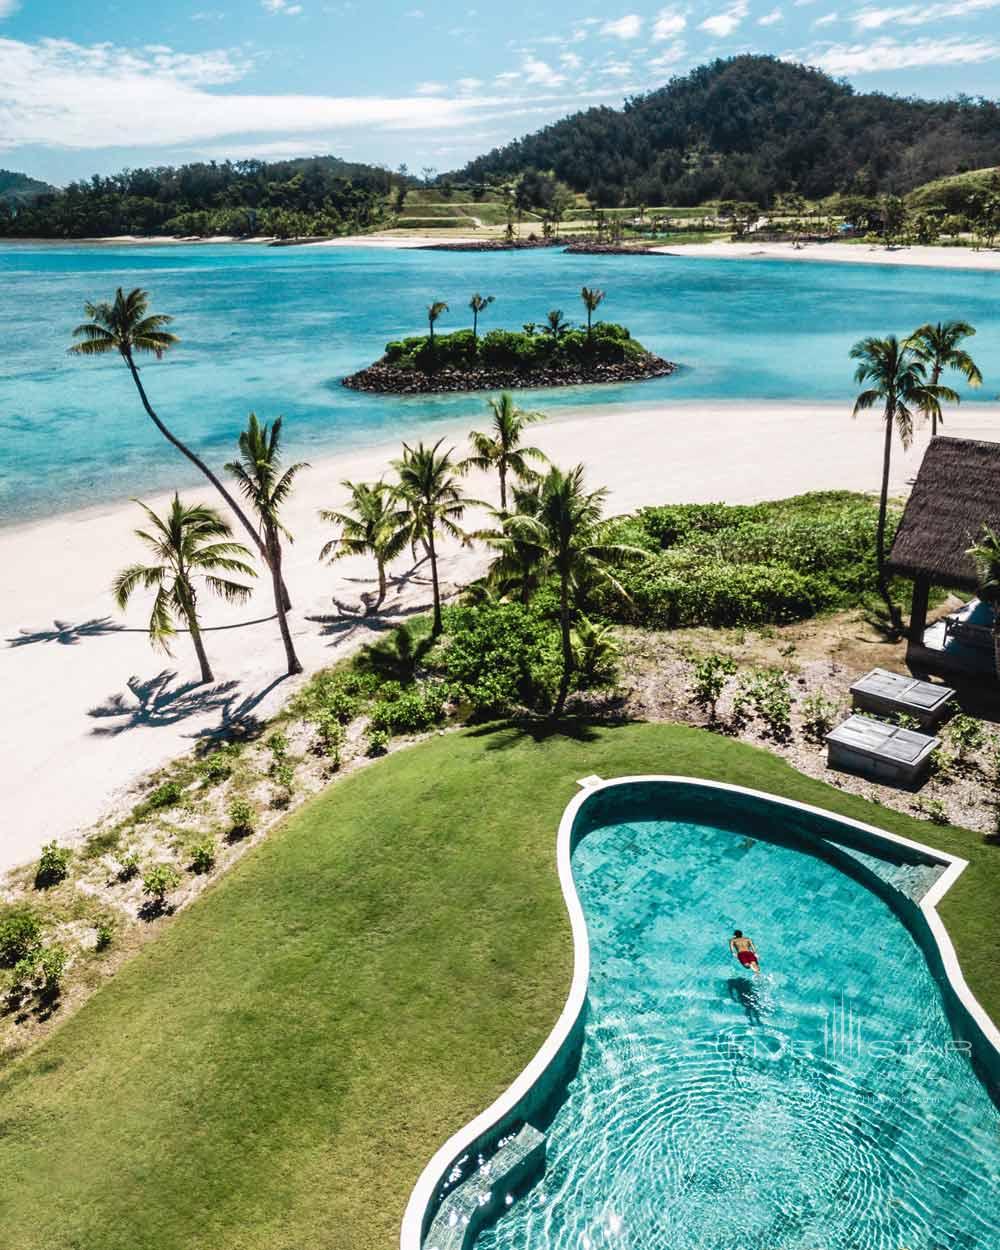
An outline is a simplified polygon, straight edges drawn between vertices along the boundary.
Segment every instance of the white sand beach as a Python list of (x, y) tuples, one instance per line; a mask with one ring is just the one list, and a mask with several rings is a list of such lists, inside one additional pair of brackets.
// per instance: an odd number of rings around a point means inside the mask
[[(8, 811), (17, 817), (0, 832), (0, 870), (32, 858), (45, 840), (69, 841), (122, 798), (137, 779), (238, 717), (273, 713), (296, 685), (282, 678), (283, 654), (264, 578), (249, 605), (235, 610), (205, 598), (206, 643), (218, 678), (211, 687), (196, 686), (197, 667), (187, 636), (177, 636), (173, 658), (151, 651), (144, 627), (148, 601), (138, 598), (124, 618), (116, 612), (108, 589), (115, 572), (143, 554), (132, 533), (141, 516), (134, 504), (116, 504), (0, 531), (0, 686), (4, 701), (0, 740)], [(656, 407), (589, 410), (554, 419), (532, 431), (534, 439), (558, 464), (586, 463), (591, 484), (608, 486), (612, 513), (651, 503), (690, 501), (752, 501), (826, 488), (878, 489), (881, 460), (881, 422), (876, 414), (851, 421), (849, 401), (842, 405), (680, 402)], [(286, 575), (294, 602), (293, 627), (299, 655), (309, 671), (326, 666), (370, 638), (381, 622), (356, 616), (362, 592), (372, 589), (372, 565), (352, 558), (332, 568), (317, 563), (318, 550), (330, 534), (315, 513), (343, 502), (342, 478), (376, 478), (399, 448), (396, 444), (316, 463), (301, 478), (286, 519), (297, 540), (288, 553)], [(384, 610), (388, 619), (427, 607), (430, 593), (426, 567), (411, 575), (402, 561)], [(970, 405), (948, 416), (947, 433), (1000, 440), (1000, 406)], [(451, 589), (473, 578), (486, 562), (483, 550), (451, 547), (443, 554), (443, 576)], [(910, 453), (895, 456), (891, 488), (903, 493), (919, 462), (928, 436), (923, 429)], [(473, 395), (461, 432), (482, 421), (482, 398)], [(217, 502), (208, 484), (185, 489), (185, 498)], [(494, 485), (470, 478), (469, 493), (488, 498)]]
[(861, 243), (806, 243), (799, 246), (789, 242), (749, 242), (735, 243), (724, 241), (711, 243), (651, 248), (652, 252), (667, 255), (735, 260), (772, 259), (928, 267), (988, 271), (1000, 271), (1000, 249), (976, 251), (969, 247), (913, 246), (889, 248)]

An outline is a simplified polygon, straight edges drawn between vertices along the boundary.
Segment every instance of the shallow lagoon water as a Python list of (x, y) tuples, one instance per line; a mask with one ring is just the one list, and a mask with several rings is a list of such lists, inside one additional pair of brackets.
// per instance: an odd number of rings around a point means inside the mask
[[(953, 1034), (923, 955), (904, 925), (877, 895), (826, 860), (746, 831), (650, 818), (648, 813), (592, 829), (573, 852), (573, 870), (591, 942), (589, 1005), (579, 1071), (548, 1130), (547, 1169), (538, 1185), (476, 1239), (475, 1250), (993, 1250), (1000, 1246), (1000, 1114)], [(749, 931), (760, 951), (763, 975), (756, 979), (729, 957), (726, 940), (736, 926)]]
[[(435, 425), (452, 425), (482, 415), (482, 396), (384, 398), (348, 392), (338, 379), (378, 357), (389, 339), (425, 329), (423, 308), (438, 297), (451, 305), (442, 330), (468, 324), (467, 299), (476, 290), (496, 296), (482, 327), (517, 327), (559, 306), (571, 320), (583, 317), (577, 292), (585, 282), (608, 291), (602, 315), (626, 323), (648, 347), (685, 366), (672, 378), (624, 386), (570, 388), (525, 396), (550, 412), (599, 405), (715, 399), (848, 401), (853, 391), (847, 349), (863, 333), (907, 332), (922, 320), (962, 316), (980, 328), (975, 351), (985, 369), (1000, 357), (1000, 274), (900, 267), (770, 261), (747, 264), (680, 257), (569, 256), (556, 251), (484, 254), (365, 248), (269, 248), (262, 245), (124, 246), (0, 244), (0, 431), (7, 453), (0, 467), (0, 524), (126, 497), (138, 492), (187, 484), (193, 476), (142, 415), (121, 361), (81, 361), (64, 352), (85, 300), (110, 298), (116, 286), (149, 288), (156, 310), (173, 313), (183, 344), (164, 362), (147, 361), (143, 375), (155, 405), (179, 434), (220, 464), (231, 450), (233, 437), (251, 408), (264, 417), (285, 414), (293, 453), (316, 456), (372, 446)], [(989, 386), (969, 400), (994, 398)]]

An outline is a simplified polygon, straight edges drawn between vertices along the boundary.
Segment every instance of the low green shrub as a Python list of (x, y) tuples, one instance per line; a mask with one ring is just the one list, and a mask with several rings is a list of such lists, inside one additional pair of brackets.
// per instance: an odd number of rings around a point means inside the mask
[(562, 669), (561, 644), (558, 625), (549, 615), (544, 594), (537, 595), (531, 604), (501, 603), (450, 607), (445, 614), (445, 636), (439, 662), (453, 699), (467, 706), (473, 720), (502, 715), (518, 708), (547, 710), (554, 700)]
[(162, 907), (167, 894), (180, 884), (180, 875), (172, 865), (161, 863), (152, 865), (146, 870), (143, 879), (143, 893), (150, 897), (153, 903)]
[(102, 952), (110, 947), (114, 939), (115, 931), (115, 925), (110, 921), (105, 920), (98, 923), (95, 927), (96, 934), (95, 951)]
[(838, 712), (837, 705), (819, 691), (806, 697), (803, 701), (802, 708), (804, 736), (813, 743), (822, 744), (833, 728)]
[(68, 962), (68, 952), (61, 944), (53, 944), (42, 949), (39, 954), (37, 964), (37, 970), (41, 977), (43, 993), (51, 995), (58, 993), (61, 987)]
[(727, 681), (737, 670), (737, 664), (731, 657), (717, 653), (711, 653), (698, 658), (693, 665), (691, 695), (693, 701), (704, 710), (708, 711), (710, 721), (714, 723), (717, 715), (717, 705)]
[(273, 800), (274, 805), (278, 807), (285, 807), (289, 805), (293, 796), (295, 787), (295, 766), (293, 762), (285, 757), (272, 764), (271, 775), (276, 788)]
[(275, 730), (267, 739), (266, 744), (272, 756), (272, 762), (271, 769), (272, 773), (276, 767), (286, 760), (289, 752), (289, 741), (287, 735), (281, 730)]
[(27, 907), (20, 906), (9, 908), (0, 913), (0, 967), (11, 968), (27, 957), (32, 957), (41, 946), (42, 925), (40, 920), (34, 911)]
[(243, 797), (236, 797), (229, 805), (230, 837), (236, 839), (251, 835), (255, 831), (257, 824), (257, 812), (252, 802)]
[(68, 875), (72, 852), (68, 847), (60, 847), (53, 841), (44, 845), (35, 874), (34, 883), (36, 889), (48, 889), (66, 879)]
[(132, 814), (134, 819), (142, 820), (154, 812), (174, 806), (184, 798), (184, 789), (180, 782), (174, 778), (163, 783), (156, 788), (143, 800), (134, 807)]
[(118, 871), (117, 876), (119, 881), (126, 882), (138, 875), (140, 868), (140, 858), (136, 850), (131, 850), (118, 857)]
[(341, 755), (346, 737), (345, 727), (336, 715), (331, 712), (327, 712), (319, 715), (316, 719), (316, 745), (319, 752), (330, 760), (332, 768), (337, 769), (341, 766)]
[(373, 757), (383, 755), (387, 752), (390, 740), (390, 735), (386, 729), (369, 725), (366, 731), (367, 755)]
[(204, 785), (210, 787), (220, 784), (229, 779), (232, 775), (234, 765), (241, 752), (241, 746), (237, 743), (224, 743), (205, 755), (199, 762), (199, 769)]
[(374, 729), (382, 729), (391, 735), (423, 732), (443, 719), (445, 700), (441, 686), (425, 681), (411, 688), (388, 691), (389, 697), (384, 697), (375, 703), (371, 711), (370, 724)]
[(787, 677), (783, 671), (776, 669), (759, 670), (743, 680), (742, 685), (753, 713), (764, 722), (767, 735), (776, 741), (788, 741), (791, 736), (791, 694)]
[(915, 805), (916, 809), (920, 815), (934, 824), (943, 826), (949, 824), (949, 817), (943, 803), (939, 799), (919, 797)]
[(987, 738), (985, 728), (982, 722), (974, 717), (960, 712), (952, 718), (945, 727), (945, 736), (955, 753), (957, 760), (964, 764), (970, 754), (980, 749), (986, 744)]
[(215, 865), (217, 854), (217, 847), (213, 838), (206, 838), (194, 844), (190, 849), (192, 870), (197, 874), (204, 874), (210, 872)]

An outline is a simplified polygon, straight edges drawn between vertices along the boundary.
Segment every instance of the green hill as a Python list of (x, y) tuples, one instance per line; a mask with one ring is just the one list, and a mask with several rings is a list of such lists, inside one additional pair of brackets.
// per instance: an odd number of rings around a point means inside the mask
[(29, 204), (43, 194), (51, 193), (56, 189), (47, 184), (22, 173), (0, 169), (0, 203), (18, 207)]
[(478, 158), (452, 177), (473, 183), (516, 176), (530, 170), (548, 172), (607, 208), (621, 203), (691, 205), (713, 200), (751, 200), (768, 207), (778, 193), (796, 192), (813, 201), (838, 192), (866, 195), (909, 192), (927, 181), (1000, 162), (1000, 105), (990, 100), (925, 101), (876, 93), (861, 93), (819, 71), (766, 56), (742, 55), (703, 66), (657, 90), (628, 100), (622, 109), (592, 107)]
[(914, 210), (942, 210), (946, 213), (972, 215), (983, 194), (1000, 193), (1000, 166), (990, 166), (933, 180), (911, 191), (906, 198), (908, 206)]

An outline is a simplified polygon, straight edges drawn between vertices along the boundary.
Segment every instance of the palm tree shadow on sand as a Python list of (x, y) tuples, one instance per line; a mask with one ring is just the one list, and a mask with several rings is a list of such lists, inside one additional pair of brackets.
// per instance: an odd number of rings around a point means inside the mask
[(152, 677), (144, 680), (132, 676), (127, 683), (128, 692), (115, 692), (101, 704), (89, 710), (88, 715), (98, 720), (115, 722), (95, 726), (91, 732), (96, 735), (114, 737), (129, 730), (142, 727), (153, 728), (175, 725), (193, 716), (218, 713), (218, 724), (197, 732), (193, 736), (206, 739), (256, 736), (262, 725), (255, 710), (265, 697), (286, 678), (282, 675), (257, 691), (241, 694), (239, 682), (233, 679), (208, 685), (193, 681), (176, 684), (177, 674), (174, 670), (164, 670)]
[(34, 630), (22, 629), (13, 637), (5, 639), (10, 647), (20, 647), (39, 643), (54, 642), (64, 645), (76, 645), (84, 640), (124, 632), (146, 632), (142, 630), (130, 630), (125, 626), (114, 622), (109, 615), (76, 624), (58, 619), (53, 620), (53, 628)]

